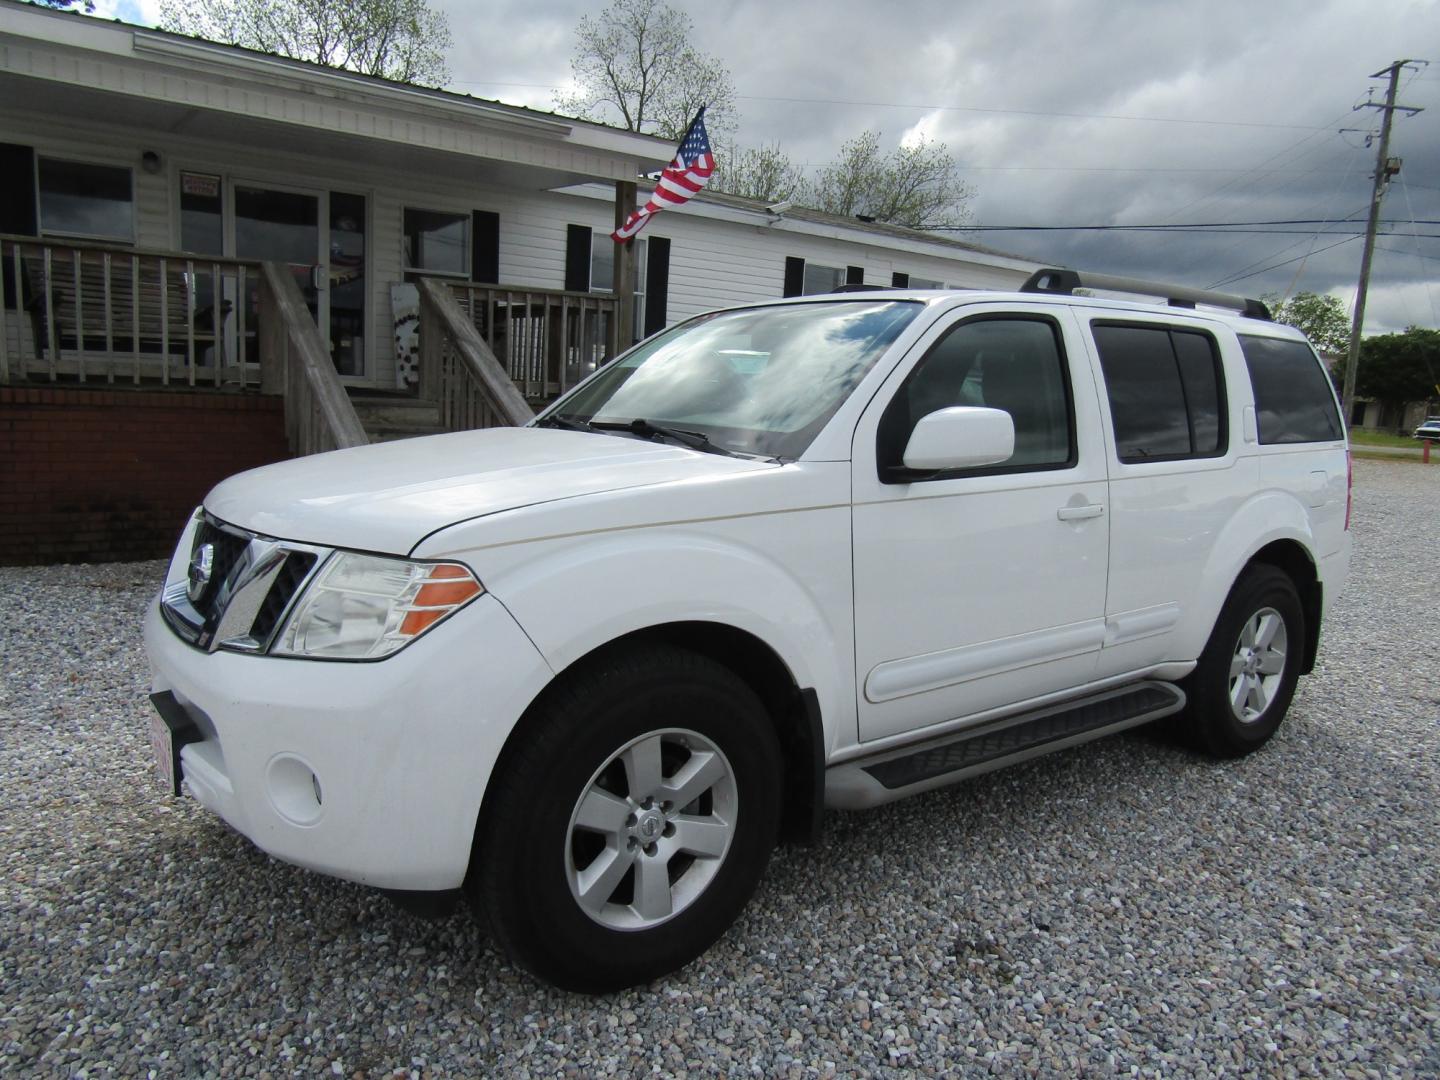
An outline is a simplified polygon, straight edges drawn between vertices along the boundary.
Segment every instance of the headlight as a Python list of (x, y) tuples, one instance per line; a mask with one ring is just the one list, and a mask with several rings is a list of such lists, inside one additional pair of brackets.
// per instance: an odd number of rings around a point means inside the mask
[(428, 563), (337, 551), (309, 586), (271, 649), (274, 654), (335, 659), (379, 659), (395, 652), (485, 591), (468, 568), (457, 563)]

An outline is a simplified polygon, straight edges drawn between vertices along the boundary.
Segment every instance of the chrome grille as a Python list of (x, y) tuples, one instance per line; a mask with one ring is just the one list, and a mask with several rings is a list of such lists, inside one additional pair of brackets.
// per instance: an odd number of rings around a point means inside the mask
[[(218, 648), (244, 652), (261, 652), (267, 649), (296, 597), (329, 550), (258, 535), (201, 513), (193, 530), (188, 548), (177, 553), (162, 597), (161, 610), (170, 627), (187, 642), (210, 652)], [(209, 576), (202, 586), (187, 573), (192, 565), (208, 567)]]

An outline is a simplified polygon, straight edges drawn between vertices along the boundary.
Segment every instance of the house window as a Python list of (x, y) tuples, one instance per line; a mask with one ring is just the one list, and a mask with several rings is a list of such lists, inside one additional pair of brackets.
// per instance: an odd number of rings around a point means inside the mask
[(198, 254), (224, 255), (223, 205), (223, 180), (219, 175), (185, 172), (180, 172), (180, 230), (182, 250)]
[(468, 278), (470, 271), (469, 253), (471, 214), (406, 208), (403, 215), (404, 249), (404, 266), (407, 272), (419, 272)]
[[(596, 238), (592, 236), (590, 263), (589, 292), (615, 292), (615, 265), (617, 244), (607, 236)], [(648, 239), (642, 237), (631, 241), (634, 253), (634, 337), (638, 342), (644, 335), (648, 256)]]
[(945, 285), (942, 281), (934, 279), (930, 279), (914, 276), (910, 276), (908, 280), (909, 287), (913, 289), (944, 289)]
[(846, 268), (826, 266), (806, 261), (801, 295), (810, 295), (828, 293), (846, 283)]
[(132, 171), (127, 167), (108, 166), (40, 157), (38, 163), (39, 208), (41, 231), (48, 234), (118, 240), (134, 242), (133, 184)]

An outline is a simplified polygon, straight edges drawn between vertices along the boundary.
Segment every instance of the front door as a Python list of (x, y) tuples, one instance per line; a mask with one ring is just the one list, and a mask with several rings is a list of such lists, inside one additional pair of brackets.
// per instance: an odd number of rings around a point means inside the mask
[(333, 192), (323, 192), (236, 181), (233, 190), (234, 253), (237, 258), (280, 262), (288, 266), (325, 341), (339, 374), (348, 381), (363, 381), (366, 374), (364, 340), (366, 300), (365, 257), (365, 196)]
[[(870, 741), (977, 714), (1083, 684), (1092, 678), (1103, 639), (1108, 535), (1105, 462), (1091, 369), (1076, 325), (1065, 310), (1036, 306), (973, 306), (932, 330), (883, 387), (857, 427), (853, 453), (853, 539), (859, 738)], [(923, 415), (953, 405), (987, 406), (1010, 412), (1016, 428), (1015, 452), (1009, 460), (992, 467), (926, 475), (899, 470), (908, 433)]]

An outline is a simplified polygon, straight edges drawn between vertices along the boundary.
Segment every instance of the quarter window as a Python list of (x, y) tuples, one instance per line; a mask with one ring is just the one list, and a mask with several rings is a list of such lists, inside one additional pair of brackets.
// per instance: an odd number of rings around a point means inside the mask
[(1058, 331), (1047, 318), (978, 318), (958, 325), (929, 351), (886, 409), (879, 426), (877, 454), (882, 482), (910, 481), (914, 478), (895, 471), (902, 463), (905, 445), (919, 420), (933, 412), (952, 406), (985, 406), (1010, 412), (1015, 428), (1015, 451), (1006, 462), (983, 469), (941, 473), (937, 477), (1066, 468), (1076, 461), (1071, 393)]
[(132, 174), (129, 168), (43, 158), (38, 163), (40, 225), (43, 233), (134, 241), (133, 189)]
[(1104, 373), (1119, 461), (1129, 463), (1215, 456), (1225, 452), (1224, 398), (1217, 349), (1212, 338), (1202, 332), (1151, 325), (1097, 324), (1092, 327)]
[(1343, 435), (1331, 385), (1311, 349), (1300, 341), (1241, 335), (1239, 339), (1249, 372), (1255, 399), (1258, 437), (1261, 444), (1279, 444), (1339, 440)]

